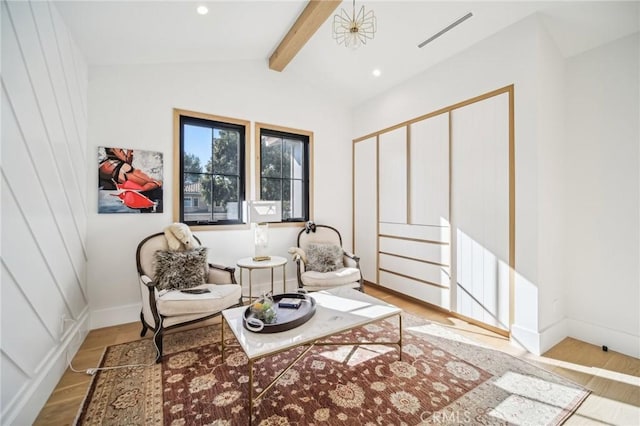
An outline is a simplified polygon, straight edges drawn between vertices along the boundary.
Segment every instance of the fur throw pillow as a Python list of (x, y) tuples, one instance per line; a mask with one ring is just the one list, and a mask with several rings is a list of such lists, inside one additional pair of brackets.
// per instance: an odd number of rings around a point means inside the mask
[(343, 258), (343, 251), (340, 246), (332, 244), (319, 244), (313, 243), (308, 245), (306, 252), (307, 257), (306, 270), (310, 270), (320, 272), (331, 272), (344, 267)]
[(171, 290), (191, 288), (204, 284), (208, 265), (207, 260), (207, 249), (204, 247), (200, 247), (193, 250), (179, 252), (159, 250), (155, 252), (155, 279), (158, 290)]

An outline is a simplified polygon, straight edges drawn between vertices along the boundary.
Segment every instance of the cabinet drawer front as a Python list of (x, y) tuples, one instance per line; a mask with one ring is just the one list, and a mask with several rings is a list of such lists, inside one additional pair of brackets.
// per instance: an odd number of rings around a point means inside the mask
[(449, 266), (450, 258), (450, 246), (447, 244), (439, 244), (387, 237), (379, 237), (379, 249), (380, 253), (398, 255), (414, 259), (421, 260), (442, 265)]
[(389, 271), (415, 278), (421, 281), (426, 281), (435, 284), (448, 287), (450, 282), (449, 268), (447, 267), (399, 257), (385, 254), (380, 254), (380, 268)]
[(430, 285), (407, 278), (383, 271), (380, 271), (380, 281), (379, 285), (409, 296), (416, 299), (421, 300), (440, 307), (449, 311), (450, 303), (450, 289)]
[(382, 235), (420, 240), (447, 243), (449, 243), (450, 239), (450, 230), (449, 226), (438, 226), (416, 225), (380, 222), (379, 227), (379, 233)]

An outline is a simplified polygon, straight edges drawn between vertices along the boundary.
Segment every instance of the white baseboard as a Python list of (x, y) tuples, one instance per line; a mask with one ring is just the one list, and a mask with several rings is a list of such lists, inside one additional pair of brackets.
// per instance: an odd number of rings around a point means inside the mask
[(132, 304), (102, 309), (91, 310), (91, 314), (90, 329), (95, 329), (134, 322), (140, 322), (141, 303), (135, 303)]
[(511, 328), (511, 340), (513, 340), (528, 351), (536, 355), (541, 355), (540, 347), (541, 336), (538, 332), (521, 327), (514, 324)]
[(68, 365), (67, 358), (71, 360), (84, 340), (89, 330), (89, 311), (87, 307), (79, 316), (76, 322), (68, 330), (57, 347), (56, 346), (39, 366), (28, 385), (22, 388), (18, 396), (6, 408), (2, 414), (2, 424), (21, 425), (33, 424), (36, 418), (58, 383)]
[(614, 351), (640, 359), (640, 336), (630, 334), (583, 321), (572, 319), (567, 319), (568, 327), (568, 335), (576, 339), (599, 346), (607, 346), (609, 350)]
[(530, 352), (536, 355), (540, 355), (547, 351), (567, 337), (571, 337), (598, 346), (606, 346), (610, 350), (640, 359), (640, 336), (635, 336), (627, 333), (579, 320), (565, 318), (538, 332), (513, 325), (511, 329), (512, 340), (514, 340)]
[(541, 353), (544, 353), (559, 343), (569, 335), (569, 329), (568, 320), (564, 318), (547, 327), (541, 331), (540, 336), (540, 349)]
[(568, 333), (567, 319), (562, 319), (539, 332), (513, 324), (511, 328), (511, 340), (531, 353), (538, 356), (544, 353), (567, 337)]
[[(259, 296), (265, 292), (271, 291), (271, 281), (264, 281), (257, 283), (252, 283), (252, 287), (251, 292), (253, 297)], [(297, 278), (292, 279), (287, 279), (285, 283), (286, 288), (284, 292), (296, 292), (298, 288)], [(283, 283), (281, 279), (279, 280), (276, 278), (274, 281), (274, 294), (282, 293), (282, 289)], [(243, 282), (243, 295), (248, 297), (249, 293), (248, 284)]]

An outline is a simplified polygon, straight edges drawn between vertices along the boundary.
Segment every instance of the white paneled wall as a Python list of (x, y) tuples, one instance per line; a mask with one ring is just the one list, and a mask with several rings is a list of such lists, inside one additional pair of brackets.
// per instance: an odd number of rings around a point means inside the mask
[(72, 356), (86, 332), (88, 321), (88, 304), (86, 294), (86, 278), (87, 164), (86, 159), (87, 100), (88, 68), (53, 4), (46, 2), (3, 2), (1, 6), (2, 23), (1, 168), (1, 239), (2, 269), (0, 367), (2, 372), (0, 416), (4, 424), (28, 424), (33, 421), (65, 369), (67, 355)]

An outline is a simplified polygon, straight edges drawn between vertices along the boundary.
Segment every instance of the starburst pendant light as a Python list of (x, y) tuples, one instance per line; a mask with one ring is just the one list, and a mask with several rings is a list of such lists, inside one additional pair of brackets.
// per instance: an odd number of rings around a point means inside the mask
[(358, 13), (355, 12), (355, 0), (353, 0), (352, 13), (350, 14), (342, 8), (340, 14), (334, 15), (333, 28), (333, 37), (338, 44), (344, 44), (345, 47), (356, 49), (361, 45), (365, 44), (370, 40), (374, 38), (377, 28), (376, 18), (372, 10), (365, 12), (364, 4), (360, 9)]

